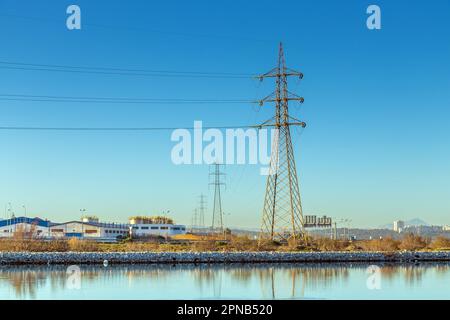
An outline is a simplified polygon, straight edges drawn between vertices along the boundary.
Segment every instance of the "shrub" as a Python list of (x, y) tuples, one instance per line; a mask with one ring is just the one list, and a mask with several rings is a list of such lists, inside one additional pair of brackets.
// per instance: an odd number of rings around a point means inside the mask
[(435, 250), (442, 249), (450, 249), (450, 239), (444, 236), (438, 236), (433, 240), (429, 246), (430, 248)]
[(400, 242), (390, 237), (388, 237), (381, 239), (377, 239), (365, 241), (361, 243), (361, 246), (364, 250), (369, 251), (395, 251), (399, 249)]
[(336, 240), (324, 237), (320, 237), (322, 238), (317, 238), (314, 243), (314, 246), (317, 250), (322, 251), (340, 251), (344, 250), (349, 246), (349, 242), (345, 240)]
[(417, 250), (424, 249), (427, 245), (426, 241), (421, 236), (410, 233), (410, 234), (405, 235), (401, 241), (400, 246), (399, 244), (399, 249), (404, 250), (413, 251)]
[(246, 236), (233, 236), (230, 240), (230, 241), (229, 245), (230, 249), (237, 251), (243, 251), (247, 250), (249, 251), (253, 251), (258, 249), (258, 242), (257, 240), (253, 240)]

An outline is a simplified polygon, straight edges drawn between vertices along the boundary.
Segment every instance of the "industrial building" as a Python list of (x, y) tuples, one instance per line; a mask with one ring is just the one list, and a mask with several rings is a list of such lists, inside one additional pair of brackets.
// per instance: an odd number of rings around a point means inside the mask
[(127, 224), (107, 223), (102, 223), (95, 217), (82, 217), (82, 221), (72, 221), (53, 225), (50, 229), (50, 234), (52, 238), (78, 238), (102, 240), (114, 240), (118, 238), (126, 238), (129, 233), (129, 227)]
[(165, 217), (158, 216), (154, 217), (146, 217), (138, 216), (129, 218), (129, 223), (131, 230), (133, 236), (139, 237), (160, 236), (168, 237), (172, 236), (186, 233), (186, 225), (178, 225), (174, 224), (173, 220), (169, 218)]
[(38, 218), (16, 217), (9, 218), (11, 219), (0, 220), (0, 238), (9, 238), (19, 234), (24, 237), (35, 238), (39, 237), (44, 238), (49, 236), (49, 229), (51, 225), (50, 221)]
[(8, 219), (0, 220), (0, 238), (16, 237), (27, 238), (58, 239), (76, 238), (103, 241), (114, 241), (118, 239), (128, 237), (130, 234), (135, 237), (140, 237), (159, 236), (168, 237), (186, 233), (186, 225), (175, 225), (172, 219), (158, 216), (154, 217), (130, 217), (129, 224), (111, 223), (100, 222), (98, 218), (94, 216), (83, 216), (80, 221), (72, 221), (61, 223), (55, 223), (39, 218), (15, 217)]

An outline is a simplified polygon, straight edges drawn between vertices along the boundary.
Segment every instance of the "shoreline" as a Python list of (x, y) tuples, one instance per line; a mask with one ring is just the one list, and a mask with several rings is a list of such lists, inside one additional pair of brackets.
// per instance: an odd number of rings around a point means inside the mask
[(318, 263), (375, 262), (396, 262), (400, 263), (411, 262), (427, 262), (450, 261), (450, 251), (438, 251), (434, 252), (224, 252), (100, 252), (0, 252), (0, 265), (40, 265), (96, 264), (177, 264), (190, 263), (214, 264), (243, 263), (253, 264), (260, 263)]

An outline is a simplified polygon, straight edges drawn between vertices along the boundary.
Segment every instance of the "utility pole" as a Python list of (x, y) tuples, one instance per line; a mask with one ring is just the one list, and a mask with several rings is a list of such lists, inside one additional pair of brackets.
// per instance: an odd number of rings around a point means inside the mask
[(214, 200), (213, 209), (212, 226), (211, 228), (212, 232), (218, 231), (219, 233), (223, 234), (224, 231), (223, 226), (223, 215), (221, 197), (221, 186), (226, 184), (221, 181), (221, 177), (225, 175), (220, 169), (221, 165), (219, 163), (215, 163), (213, 172), (210, 172), (210, 176), (213, 176), (213, 182), (209, 184), (214, 186)]
[(260, 127), (273, 127), (277, 130), (271, 147), (272, 148), (269, 174), (267, 178), (265, 197), (263, 209), (260, 239), (264, 238), (286, 240), (291, 238), (295, 241), (304, 234), (302, 208), (296, 168), (291, 138), (290, 127), (295, 126), (305, 127), (306, 123), (289, 115), (289, 101), (297, 101), (303, 104), (304, 98), (288, 91), (288, 77), (293, 76), (303, 79), (302, 73), (286, 67), (283, 48), (280, 42), (278, 61), (278, 66), (266, 73), (257, 77), (262, 81), (266, 78), (276, 78), (276, 88), (274, 92), (260, 101), (261, 106), (269, 102), (275, 104), (275, 116), (263, 123)]

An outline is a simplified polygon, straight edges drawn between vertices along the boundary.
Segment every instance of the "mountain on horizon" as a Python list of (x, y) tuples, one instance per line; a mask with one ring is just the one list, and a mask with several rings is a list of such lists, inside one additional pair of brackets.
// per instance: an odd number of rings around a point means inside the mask
[[(404, 221), (405, 222), (405, 226), (429, 226), (429, 224), (423, 220), (419, 218), (415, 218), (413, 219), (412, 219)], [(392, 230), (393, 228), (393, 223), (388, 223), (390, 224), (386, 224), (379, 227), (382, 229), (387, 229)]]

